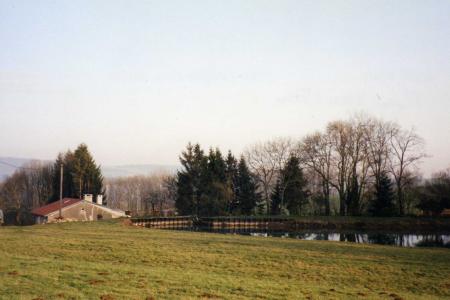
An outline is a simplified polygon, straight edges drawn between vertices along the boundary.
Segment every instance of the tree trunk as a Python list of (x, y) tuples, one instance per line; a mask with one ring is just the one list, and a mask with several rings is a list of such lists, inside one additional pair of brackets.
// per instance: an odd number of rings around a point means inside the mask
[(404, 214), (404, 209), (403, 196), (403, 192), (402, 188), (400, 184), (398, 184), (397, 187), (397, 195), (399, 206), (399, 212), (400, 216), (403, 216)]
[(330, 208), (330, 196), (329, 185), (328, 187), (327, 183), (323, 183), (323, 192), (325, 204), (325, 214), (326, 216), (330, 216), (331, 213)]
[(339, 193), (340, 207), (340, 214), (341, 216), (345, 216), (346, 214), (346, 202), (345, 202), (346, 200), (345, 193), (344, 193), (340, 191)]

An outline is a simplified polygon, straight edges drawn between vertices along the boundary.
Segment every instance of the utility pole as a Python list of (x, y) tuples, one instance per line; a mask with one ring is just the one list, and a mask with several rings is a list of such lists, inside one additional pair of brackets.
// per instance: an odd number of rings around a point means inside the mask
[(63, 193), (63, 165), (61, 162), (60, 169), (60, 193), (59, 210), (59, 219), (62, 219), (62, 211)]

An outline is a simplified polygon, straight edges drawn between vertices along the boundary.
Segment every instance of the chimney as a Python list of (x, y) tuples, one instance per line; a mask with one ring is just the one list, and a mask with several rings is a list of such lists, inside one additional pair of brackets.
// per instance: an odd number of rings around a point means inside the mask
[(93, 195), (91, 194), (84, 194), (84, 200), (89, 202), (93, 202)]
[(99, 194), (98, 196), (97, 194), (97, 204), (99, 205), (103, 205), (103, 195)]

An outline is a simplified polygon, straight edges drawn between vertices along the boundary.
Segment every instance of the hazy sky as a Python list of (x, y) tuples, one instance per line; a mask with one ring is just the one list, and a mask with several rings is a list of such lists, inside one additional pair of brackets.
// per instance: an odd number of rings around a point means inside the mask
[(427, 141), (427, 152), (432, 156), (422, 164), (425, 172), (450, 167), (450, 1), (298, 1), (76, 1), (0, 1), (0, 156), (27, 157), (53, 159), (59, 152), (86, 142), (100, 164), (123, 164), (146, 163), (175, 164), (181, 151), (189, 141), (239, 152), (248, 144), (277, 136), (298, 137), (325, 126), (326, 122), (362, 111), (399, 123), (407, 128), (414, 126)]

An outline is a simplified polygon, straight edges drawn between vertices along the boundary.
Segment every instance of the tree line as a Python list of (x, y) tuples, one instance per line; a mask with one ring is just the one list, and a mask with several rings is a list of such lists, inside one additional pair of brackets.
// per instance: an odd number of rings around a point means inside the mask
[(162, 173), (145, 176), (133, 176), (113, 178), (107, 178), (105, 181), (105, 187), (108, 198), (108, 206), (130, 212), (134, 216), (167, 215), (174, 215), (174, 206), (176, 191), (176, 186), (174, 175)]
[(170, 174), (104, 179), (99, 168), (85, 144), (61, 154), (52, 162), (33, 162), (20, 168), (0, 184), (0, 209), (14, 213), (18, 223), (28, 223), (32, 209), (59, 199), (60, 166), (64, 165), (63, 197), (80, 198), (85, 194), (103, 194), (110, 207), (129, 211), (134, 215), (150, 215), (169, 214), (209, 216), (234, 215), (344, 215), (399, 216), (422, 213), (435, 215), (450, 207), (450, 170), (439, 172), (426, 181), (421, 178), (419, 164), (425, 156), (423, 139), (413, 130), (405, 130), (397, 124), (366, 116), (360, 115), (349, 119), (329, 122), (325, 128), (299, 139), (287, 138), (277, 138), (249, 145), (241, 155), (236, 156), (230, 151), (225, 155), (217, 148), (204, 151), (199, 144), (189, 144), (180, 156), (181, 168), (174, 177)]
[(189, 144), (179, 157), (183, 169), (177, 173), (177, 191), (176, 206), (179, 214), (214, 215), (251, 214), (316, 215), (354, 215), (399, 216), (417, 213), (421, 210), (436, 215), (445, 208), (450, 207), (447, 196), (439, 195), (437, 190), (444, 192), (448, 188), (447, 173), (442, 173), (425, 182), (421, 180), (418, 165), (425, 156), (424, 141), (414, 130), (406, 130), (397, 124), (363, 115), (358, 115), (349, 119), (329, 122), (323, 131), (317, 131), (297, 140), (290, 138), (277, 138), (249, 146), (240, 157), (238, 162), (230, 151), (225, 158), (219, 149), (210, 149), (206, 155), (199, 145)]

